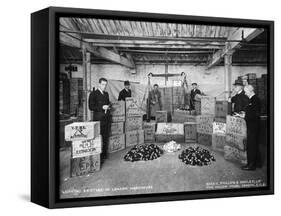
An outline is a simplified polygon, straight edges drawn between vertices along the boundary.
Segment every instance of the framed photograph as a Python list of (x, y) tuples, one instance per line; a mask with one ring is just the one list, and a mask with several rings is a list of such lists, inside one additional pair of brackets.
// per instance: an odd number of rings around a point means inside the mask
[(274, 194), (274, 105), (274, 62), (274, 21), (222, 18), (82, 9), (50, 7), (33, 13), (31, 17), (31, 108), (32, 120), (31, 165), (31, 201), (49, 208), (167, 201), (257, 195)]

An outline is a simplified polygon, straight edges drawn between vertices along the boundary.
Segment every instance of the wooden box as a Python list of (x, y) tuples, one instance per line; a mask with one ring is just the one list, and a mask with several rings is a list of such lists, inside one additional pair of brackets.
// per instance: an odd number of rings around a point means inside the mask
[(136, 131), (132, 131), (126, 132), (126, 148), (129, 147), (140, 144), (143, 144), (144, 142), (144, 130), (134, 130)]
[(110, 133), (109, 131), (110, 136), (119, 135), (124, 133), (124, 122), (112, 122), (110, 126)]
[(125, 103), (126, 111), (126, 115), (127, 119), (129, 117), (133, 117), (142, 116), (141, 110), (140, 110), (137, 99), (132, 97), (127, 97), (126, 100), (126, 105)]
[(197, 116), (197, 132), (199, 133), (208, 134), (212, 134), (213, 132), (213, 126), (214, 116), (208, 115), (201, 115)]
[(108, 146), (108, 153), (111, 153), (119, 151), (125, 149), (125, 135), (123, 134), (119, 134), (121, 135), (117, 135), (111, 136), (109, 137)]
[(194, 107), (196, 115), (201, 115), (201, 101), (195, 101), (194, 103)]
[(177, 123), (158, 123), (157, 126), (157, 130), (155, 135), (156, 139), (156, 142), (168, 142), (172, 140), (182, 143), (184, 142), (184, 129), (183, 124)]
[(185, 142), (196, 142), (197, 140), (197, 123), (195, 122), (185, 122), (184, 124), (184, 128)]
[(224, 134), (212, 134), (212, 149), (216, 151), (224, 152), (224, 147), (226, 144), (226, 135)]
[(242, 151), (236, 148), (226, 145), (224, 147), (224, 158), (227, 160), (237, 162), (241, 164), (247, 164), (247, 155), (246, 151)]
[(200, 144), (208, 146), (212, 146), (212, 134), (208, 134), (200, 133), (197, 132), (197, 142)]
[(92, 155), (98, 154), (102, 153), (102, 139), (101, 135), (100, 135), (93, 139), (85, 140), (73, 141), (72, 144), (72, 158), (85, 157)]
[(245, 120), (241, 118), (228, 115), (227, 117), (226, 126), (226, 134), (230, 134), (235, 135), (246, 137), (247, 135), (247, 129)]
[(168, 112), (166, 111), (156, 111), (156, 116), (155, 116), (157, 124), (159, 122), (167, 122), (168, 118)]
[(177, 123), (194, 122), (196, 122), (196, 116), (194, 115), (189, 114), (191, 113), (190, 111), (180, 110), (174, 110), (174, 113), (172, 117), (172, 122)]
[(204, 115), (204, 114), (209, 115), (215, 115), (215, 108), (216, 102), (214, 97), (210, 96), (201, 96), (201, 114)]
[(226, 123), (220, 122), (213, 122), (213, 133), (216, 134), (226, 134)]
[(215, 108), (215, 117), (223, 118), (227, 118), (226, 117), (229, 113), (229, 106), (230, 106), (228, 102), (226, 101), (216, 101)]
[(93, 121), (89, 122), (76, 122), (65, 126), (65, 140), (68, 141), (72, 141), (88, 139), (93, 139), (99, 135), (100, 133), (100, 122), (98, 121)]
[(246, 137), (240, 136), (239, 135), (227, 134), (226, 137), (226, 143), (227, 145), (238, 149), (244, 151), (246, 150), (247, 142), (247, 141)]
[(71, 159), (71, 177), (86, 175), (100, 170), (101, 166), (100, 158), (100, 154), (96, 154), (98, 155), (91, 155), (91, 156), (75, 158)]
[(126, 118), (125, 127), (125, 132), (130, 131), (138, 130), (142, 130), (143, 126), (143, 117), (141, 116), (136, 116), (134, 117), (128, 117)]
[(156, 122), (144, 122), (143, 126), (144, 134), (144, 142), (155, 142), (156, 125)]
[(112, 122), (120, 122), (125, 121), (125, 102), (123, 101), (115, 101), (111, 103), (111, 118)]

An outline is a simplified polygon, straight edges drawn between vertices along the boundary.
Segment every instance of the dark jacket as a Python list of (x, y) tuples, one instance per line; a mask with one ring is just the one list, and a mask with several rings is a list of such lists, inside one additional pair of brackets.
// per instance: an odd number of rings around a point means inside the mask
[(193, 88), (190, 93), (190, 97), (193, 102), (195, 99), (195, 95), (197, 94), (201, 94), (201, 91), (198, 89), (193, 90)]
[(245, 119), (247, 124), (250, 123), (258, 124), (259, 123), (260, 113), (261, 107), (259, 98), (255, 95), (254, 95), (249, 99), (249, 103), (246, 107), (245, 114)]
[(234, 103), (234, 107), (233, 112), (237, 112), (238, 113), (242, 111), (245, 111), (246, 109), (246, 107), (249, 103), (249, 98), (246, 96), (244, 91), (240, 92), (242, 93), (237, 94), (231, 98), (231, 102)]
[(122, 101), (120, 100), (124, 101), (126, 101), (124, 100), (128, 97), (131, 97), (131, 91), (129, 88), (128, 91), (126, 89), (122, 89), (124, 90), (121, 90), (118, 97), (118, 101)]
[(102, 105), (110, 105), (109, 96), (107, 92), (105, 92), (102, 94), (99, 89), (95, 89), (97, 90), (92, 91), (89, 97), (89, 109), (94, 112), (94, 121), (107, 121), (110, 115), (110, 111), (108, 110), (106, 114), (105, 111), (102, 107), (104, 106)]

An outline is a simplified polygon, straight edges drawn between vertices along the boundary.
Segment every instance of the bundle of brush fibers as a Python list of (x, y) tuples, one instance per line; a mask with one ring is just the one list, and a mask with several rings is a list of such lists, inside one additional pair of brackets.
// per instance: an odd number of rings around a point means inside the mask
[(136, 161), (144, 161), (153, 160), (158, 158), (163, 154), (163, 150), (156, 145), (154, 144), (144, 144), (142, 145), (137, 145), (135, 146), (124, 156), (124, 160), (127, 161), (135, 162)]
[(201, 147), (190, 147), (184, 150), (183, 150), (179, 156), (179, 159), (183, 162), (188, 165), (195, 166), (203, 166), (210, 165), (212, 161), (216, 161), (214, 157), (208, 150)]

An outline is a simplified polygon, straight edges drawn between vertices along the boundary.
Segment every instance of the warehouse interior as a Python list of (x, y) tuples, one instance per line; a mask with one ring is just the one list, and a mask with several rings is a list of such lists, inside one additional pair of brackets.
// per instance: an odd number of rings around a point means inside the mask
[[(60, 49), (59, 53), (60, 69), (60, 147), (61, 198), (83, 197), (166, 192), (191, 191), (213, 189), (213, 184), (220, 182), (228, 182), (224, 184), (220, 184), (214, 189), (223, 189), (228, 188), (238, 180), (248, 185), (249, 181), (256, 181), (254, 186), (266, 186), (267, 177), (266, 163), (267, 109), (267, 88), (264, 83), (267, 83), (267, 29), (191, 24), (104, 19), (90, 18), (67, 18), (60, 18)], [(204, 95), (214, 97), (216, 101), (227, 102), (232, 90), (234, 81), (250, 74), (255, 74), (250, 84), (254, 86), (262, 103), (260, 143), (260, 159), (262, 163), (261, 168), (251, 172), (246, 172), (240, 169), (241, 164), (234, 161), (225, 160), (223, 152), (219, 151), (213, 151), (211, 147), (198, 142), (186, 143), (180, 143), (183, 149), (192, 146), (199, 146), (209, 149), (217, 160), (208, 166), (198, 167), (187, 166), (178, 159), (179, 152), (165, 153), (158, 159), (150, 161), (128, 162), (124, 160), (124, 156), (131, 148), (125, 148), (110, 154), (108, 159), (102, 164), (99, 171), (75, 177), (71, 176), (71, 142), (65, 141), (64, 134), (65, 126), (74, 122), (81, 122), (90, 121), (92, 114), (88, 107), (88, 98), (92, 90), (97, 87), (99, 78), (103, 77), (108, 80), (107, 88), (111, 102), (117, 100), (118, 94), (123, 87), (123, 82), (129, 80), (131, 84), (132, 97), (136, 98), (143, 121), (146, 121), (146, 105), (148, 94), (154, 84), (158, 83), (162, 96), (163, 109), (170, 117), (167, 121), (176, 123), (173, 119), (176, 110), (182, 108), (191, 89), (191, 83), (196, 82)], [(172, 101), (167, 93), (167, 89), (171, 89)], [(156, 145), (163, 146), (164, 142), (159, 144), (155, 139)], [(178, 97), (173, 96), (175, 92), (179, 92)]]

